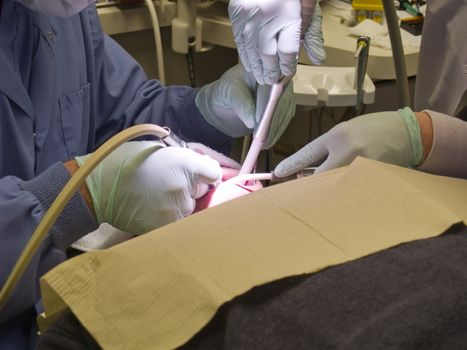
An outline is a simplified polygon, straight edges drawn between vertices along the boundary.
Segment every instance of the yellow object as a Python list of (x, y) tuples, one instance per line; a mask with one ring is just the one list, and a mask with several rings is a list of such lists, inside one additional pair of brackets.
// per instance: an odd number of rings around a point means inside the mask
[(357, 23), (359, 23), (365, 19), (371, 19), (381, 24), (383, 21), (383, 6), (381, 0), (353, 0), (352, 5), (354, 16)]
[(183, 344), (208, 323), (221, 305), (256, 286), (288, 276), (317, 272), (327, 267), (347, 262), (405, 242), (436, 236), (454, 224), (467, 219), (467, 181), (436, 176), (364, 159), (358, 157), (350, 166), (270, 187), (204, 211), (106, 250), (87, 253), (63, 263), (45, 275), (41, 280), (42, 297), (47, 315), (52, 316), (68, 306), (104, 349), (164, 349), (175, 348)]

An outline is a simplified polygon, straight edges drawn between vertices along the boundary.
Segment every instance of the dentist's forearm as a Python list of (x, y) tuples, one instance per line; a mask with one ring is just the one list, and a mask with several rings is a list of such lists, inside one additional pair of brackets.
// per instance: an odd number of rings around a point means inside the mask
[[(441, 175), (454, 177), (467, 178), (467, 123), (461, 119), (448, 115), (430, 110), (415, 114), (419, 122), (422, 141), (424, 148), (424, 159), (417, 168), (423, 171)], [(426, 151), (428, 153), (425, 157)]]
[(420, 133), (423, 147), (423, 157), (421, 163), (425, 161), (432, 147), (433, 143), (433, 127), (432, 123), (431, 118), (428, 113), (424, 112), (414, 112), (415, 116), (418, 121), (420, 129)]

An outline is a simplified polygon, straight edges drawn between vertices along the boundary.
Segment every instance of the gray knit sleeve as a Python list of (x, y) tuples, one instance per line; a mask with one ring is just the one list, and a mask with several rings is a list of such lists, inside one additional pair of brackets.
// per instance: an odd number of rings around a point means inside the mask
[(450, 176), (454, 177), (467, 178), (467, 123), (457, 118), (429, 110), (425, 110), (431, 117), (433, 128), (433, 144), (426, 160), (417, 168), (423, 171), (440, 175)]
[[(77, 191), (69, 201), (57, 219), (50, 231), (50, 235), (55, 246), (59, 249), (64, 250), (77, 240), (88, 233), (98, 228), (98, 224), (80, 193)], [(49, 209), (53, 202), (70, 178), (68, 170), (64, 167), (63, 163), (56, 163), (33, 179), (20, 184), (21, 188), (34, 194), (43, 207), (45, 211)]]

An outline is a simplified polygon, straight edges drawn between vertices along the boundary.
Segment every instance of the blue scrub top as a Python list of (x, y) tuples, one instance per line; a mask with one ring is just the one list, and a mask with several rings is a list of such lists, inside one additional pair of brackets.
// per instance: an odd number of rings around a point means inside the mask
[[(12, 0), (3, 0), (0, 17), (0, 225), (0, 285), (3, 285), (7, 276), (44, 213), (68, 178), (68, 174), (60, 163), (91, 152), (113, 135), (131, 125), (149, 122), (169, 127), (184, 140), (200, 142), (220, 151), (225, 151), (230, 147), (232, 140), (208, 124), (201, 115), (194, 102), (197, 90), (184, 86), (163, 87), (157, 80), (148, 80), (142, 69), (129, 54), (102, 32), (95, 6), (91, 6), (77, 15), (67, 18), (48, 17), (31, 11)], [(34, 331), (35, 304), (39, 299), (38, 281), (41, 275), (65, 259), (64, 250), (69, 243), (93, 229), (96, 223), (78, 194), (71, 209), (59, 218), (60, 225), (56, 224), (31, 263), (0, 316), (0, 349), (19, 349), (29, 347), (30, 336)]]

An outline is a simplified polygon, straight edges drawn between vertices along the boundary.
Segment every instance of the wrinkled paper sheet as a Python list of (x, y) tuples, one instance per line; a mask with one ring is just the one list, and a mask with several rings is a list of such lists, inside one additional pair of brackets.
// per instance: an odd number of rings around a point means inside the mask
[(461, 222), (467, 218), (467, 181), (431, 175), (358, 157), (350, 166), (270, 187), (198, 213), (187, 218), (103, 251), (90, 252), (69, 260), (50, 271), (41, 281), (43, 300), (47, 314), (53, 314), (68, 306), (104, 349), (169, 349), (182, 345), (209, 322), (221, 305), (256, 286), (289, 276), (316, 272), (330, 266), (340, 264), (407, 242), (439, 235), (455, 223)]

